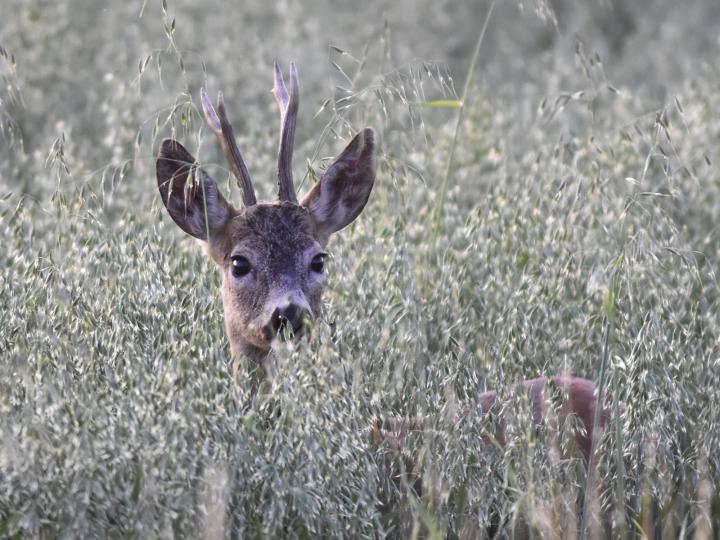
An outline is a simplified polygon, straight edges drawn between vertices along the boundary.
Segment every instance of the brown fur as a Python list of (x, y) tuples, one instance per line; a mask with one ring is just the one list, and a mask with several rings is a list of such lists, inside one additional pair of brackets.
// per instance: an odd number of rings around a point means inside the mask
[[(585, 459), (589, 457), (593, 432), (594, 417), (597, 401), (594, 382), (576, 377), (555, 376), (550, 378), (542, 377), (524, 381), (518, 385), (518, 389), (528, 393), (532, 409), (532, 419), (535, 424), (540, 424), (548, 420), (550, 429), (557, 430), (569, 415), (575, 415), (581, 421), (584, 431), (576, 433), (576, 440), (579, 448)], [(405, 418), (401, 417), (390, 417), (380, 424), (372, 425), (370, 439), (374, 445), (386, 444), (391, 450), (402, 450), (402, 439), (409, 429), (422, 429), (429, 423), (429, 419), (424, 417)], [(464, 407), (464, 414), (468, 414), (471, 407), (479, 407), (482, 415), (493, 414), (499, 419), (494, 424), (495, 432), (485, 434), (485, 441), (496, 443), (502, 447), (507, 445), (504, 419), (500, 416), (503, 404), (497, 401), (497, 392), (487, 391), (479, 394), (475, 400), (475, 405)], [(608, 418), (607, 411), (603, 409), (600, 414), (598, 427), (603, 430)], [(555, 403), (549, 394), (554, 390), (559, 390), (560, 403)], [(549, 409), (547, 405), (560, 405)], [(511, 397), (516, 396), (516, 391)]]
[[(547, 423), (549, 429), (556, 431), (561, 428), (569, 415), (577, 415), (584, 429), (574, 434), (578, 449), (587, 462), (590, 455), (593, 436), (598, 437), (600, 433), (594, 433), (594, 418), (597, 401), (594, 382), (582, 378), (557, 376), (548, 378), (542, 377), (525, 381), (517, 385), (517, 391), (511, 394), (510, 400), (521, 392), (528, 392), (532, 411), (532, 419), (535, 424)], [(410, 430), (422, 430), (428, 427), (432, 420), (424, 417), (391, 417), (370, 427), (370, 441), (373, 446), (385, 448), (400, 459), (390, 461), (385, 472), (402, 494), (403, 486), (410, 486), (418, 496), (422, 495), (422, 468), (417, 459), (404, 453), (404, 442)], [(492, 425), (494, 430), (483, 435), (485, 442), (492, 447), (499, 446), (503, 449), (507, 444), (506, 424), (502, 416), (502, 403), (498, 401), (496, 392), (488, 391), (478, 395), (473, 405), (464, 408), (464, 414), (470, 413), (471, 406), (479, 408), (483, 417), (488, 414), (496, 415)], [(399, 501), (397, 496), (381, 488), (378, 498), (377, 510), (385, 513), (394, 510)], [(520, 523), (511, 535), (517, 538), (527, 538), (529, 534), (524, 523)], [(600, 412), (598, 428), (601, 433), (608, 420), (607, 411), (603, 408)], [(490, 534), (486, 531), (476, 531), (467, 538), (480, 538)]]

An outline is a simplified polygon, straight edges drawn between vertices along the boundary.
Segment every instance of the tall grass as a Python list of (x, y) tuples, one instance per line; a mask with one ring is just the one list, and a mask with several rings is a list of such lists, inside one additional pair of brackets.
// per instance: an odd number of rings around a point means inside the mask
[[(457, 129), (457, 96), (451, 73), (466, 73), (489, 4), (371, 2), (348, 13), (329, 1), (309, 10), (303, 3), (142, 3), (108, 6), (73, 0), (41, 7), (9, 0), (0, 23), (0, 359), (0, 537), (295, 537), (462, 536), (500, 522), (524, 522), (541, 537), (579, 534), (583, 517), (576, 510), (588, 476), (568, 433), (533, 427), (523, 401), (507, 406), (509, 445), (502, 453), (482, 442), (484, 420), (471, 413), (450, 423), (451, 411), (489, 387), (508, 393), (514, 382), (543, 374), (572, 373), (597, 380), (605, 363), (605, 402), (612, 418), (598, 446), (592, 501), (610, 518), (612, 536), (705, 537), (719, 531), (720, 385), (717, 268), (720, 203), (717, 46), (707, 33), (720, 15), (713, 3), (640, 2), (611, 10), (603, 4), (497, 3)], [(262, 397), (250, 407), (250, 383), (232, 373), (218, 297), (218, 275), (198, 246), (184, 238), (164, 212), (155, 187), (153, 156), (160, 138), (173, 135), (187, 145), (236, 201), (240, 197), (198, 112), (200, 86), (223, 91), (261, 198), (273, 198), (277, 113), (269, 92), (274, 58), (298, 62), (302, 86), (295, 168), (305, 190), (355, 131), (369, 124), (378, 132), (378, 181), (364, 214), (331, 245), (325, 314), (309, 340), (277, 349)], [(396, 494), (401, 503), (388, 516), (377, 511), (378, 493), (396, 490), (386, 471), (394, 456), (368, 442), (369, 425), (391, 413), (434, 417), (432, 430), (410, 434), (404, 451), (423, 463), (423, 490)]]

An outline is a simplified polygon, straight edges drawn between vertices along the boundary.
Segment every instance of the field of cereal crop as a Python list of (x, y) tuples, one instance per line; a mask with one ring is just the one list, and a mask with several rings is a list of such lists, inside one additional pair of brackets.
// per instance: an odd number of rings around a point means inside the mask
[[(14, 538), (298, 538), (457, 537), (511, 536), (520, 524), (536, 538), (711, 538), (720, 534), (720, 322), (718, 284), (720, 193), (720, 4), (712, 0), (685, 3), (668, 0), (527, 0), (311, 2), (144, 0), (121, 2), (3, 0), (0, 23), (0, 537)], [(278, 113), (270, 91), (273, 61), (298, 63), (301, 92), (294, 165), (296, 187), (305, 192), (356, 132), (369, 125), (376, 131), (377, 182), (363, 214), (330, 244), (324, 310), (309, 339), (276, 345), (258, 395), (242, 368), (233, 372), (219, 296), (219, 274), (201, 248), (174, 225), (157, 194), (154, 157), (163, 138), (173, 136), (189, 148), (228, 196), (239, 204), (239, 191), (201, 114), (199, 88), (222, 92), (260, 199), (274, 199)], [(522, 399), (506, 407), (508, 444), (502, 451), (483, 440), (484, 421), (476, 414), (450, 414), (485, 389), (507, 392), (522, 379), (568, 373), (602, 382), (609, 421), (598, 444), (591, 482), (568, 433), (533, 425)], [(426, 415), (428, 429), (408, 434), (401, 451), (423, 471), (422, 489), (388, 479), (389, 464), (401, 462), (390, 448), (369, 444), (369, 426), (390, 415)], [(396, 501), (388, 512), (379, 511), (379, 493)], [(577, 509), (584, 492), (589, 503), (584, 514)]]

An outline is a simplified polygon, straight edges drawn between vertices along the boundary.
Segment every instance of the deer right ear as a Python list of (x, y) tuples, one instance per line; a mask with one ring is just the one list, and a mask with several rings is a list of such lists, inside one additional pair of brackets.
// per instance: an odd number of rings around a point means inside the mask
[(214, 180), (199, 168), (193, 156), (177, 141), (165, 138), (162, 143), (156, 162), (156, 172), (159, 191), (163, 202), (173, 220), (185, 232), (198, 239), (206, 240), (216, 231), (220, 230), (233, 215), (233, 208), (220, 193)]
[(302, 200), (301, 205), (308, 208), (318, 229), (320, 235), (325, 242), (334, 233), (351, 223), (361, 212), (366, 204), (374, 184), (375, 172), (373, 160), (374, 134), (372, 129), (368, 128), (357, 134), (330, 166), (322, 177)]

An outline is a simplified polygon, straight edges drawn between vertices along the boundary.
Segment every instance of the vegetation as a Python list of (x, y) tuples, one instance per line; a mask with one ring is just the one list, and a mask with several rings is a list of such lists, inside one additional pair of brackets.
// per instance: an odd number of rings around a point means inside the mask
[[(482, 442), (483, 421), (472, 414), (447, 422), (448, 412), (490, 387), (507, 393), (515, 382), (545, 374), (570, 373), (597, 380), (604, 364), (610, 424), (599, 444), (596, 483), (589, 496), (610, 518), (613, 536), (708, 538), (720, 530), (720, 323), (718, 285), (720, 178), (717, 170), (720, 108), (716, 3), (638, 0), (631, 2), (507, 1), (466, 3), (424, 0), (346, 2), (243, 2), (151, 0), (110, 4), (71, 0), (48, 3), (5, 0), (0, 19), (0, 514), (0, 537), (303, 537), (454, 536), (519, 519), (544, 538), (579, 531), (576, 503), (587, 481), (584, 463), (570, 450), (570, 438), (532, 427), (522, 402), (508, 407), (509, 447), (502, 453)], [(209, 259), (168, 219), (156, 190), (153, 156), (162, 137), (173, 136), (188, 146), (237, 202), (240, 196), (200, 112), (199, 89), (222, 90), (260, 198), (273, 198), (278, 119), (271, 90), (273, 60), (298, 62), (302, 87), (294, 169), (305, 190), (354, 132), (367, 125), (375, 128), (379, 144), (377, 184), (363, 216), (333, 242), (325, 314), (308, 341), (278, 347), (263, 394), (252, 402), (248, 380), (232, 373), (218, 294), (218, 277)], [(404, 451), (421, 461), (425, 477), (421, 493), (405, 492), (393, 513), (378, 512), (378, 492), (397, 489), (387, 477), (389, 450), (372, 447), (367, 434), (374, 421), (392, 414), (431, 416), (434, 429), (409, 436)], [(488, 30), (474, 55), (486, 17)]]

